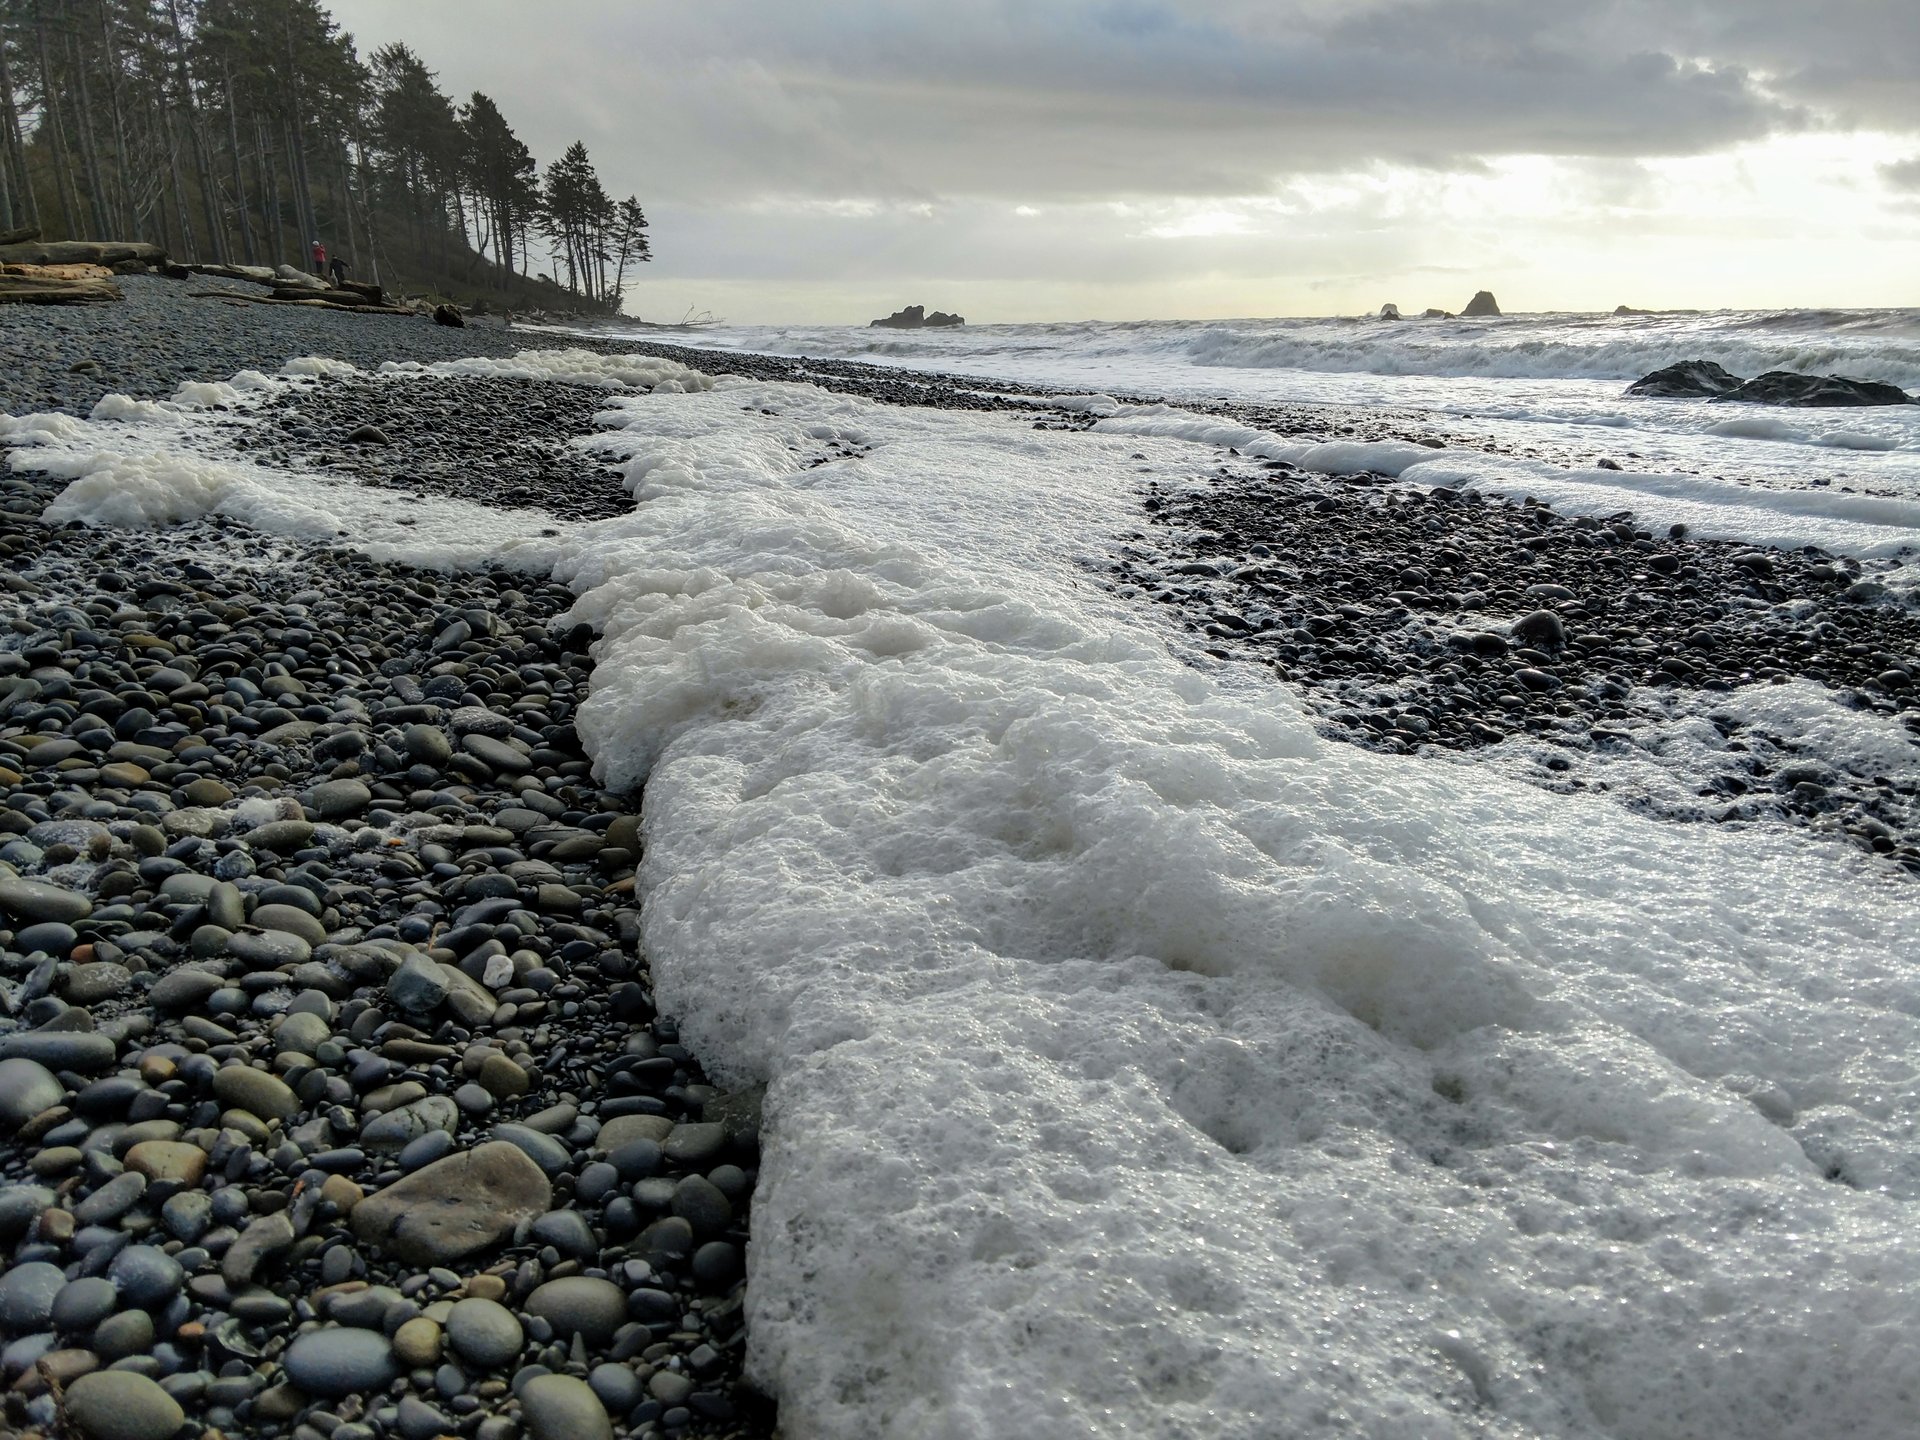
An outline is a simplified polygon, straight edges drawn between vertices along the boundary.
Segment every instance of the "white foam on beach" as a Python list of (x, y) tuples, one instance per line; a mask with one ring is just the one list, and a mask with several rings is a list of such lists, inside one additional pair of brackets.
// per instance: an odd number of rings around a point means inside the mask
[(639, 389), (673, 394), (710, 388), (713, 382), (707, 375), (672, 361), (636, 354), (613, 354), (572, 348), (521, 352), (511, 357), (470, 356), (441, 362), (385, 362), (378, 372), (384, 375), (478, 376), (529, 379), (617, 390)]
[[(1781, 829), (1662, 825), (1601, 799), (1552, 795), (1480, 766), (1379, 754), (1319, 740), (1289, 693), (1199, 673), (1089, 572), (1138, 521), (1130, 491), (1143, 475), (1190, 476), (1220, 436), (1102, 423), (1090, 434), (1031, 430), (1031, 417), (890, 408), (804, 386), (724, 380), (699, 393), (618, 394), (592, 447), (627, 467), (635, 512), (563, 532), (546, 553), (603, 636), (580, 731), (611, 783), (646, 783), (643, 936), (662, 1005), (722, 1082), (771, 1082), (750, 1266), (750, 1365), (778, 1396), (792, 1437), (1199, 1436), (1900, 1437), (1911, 1432), (1915, 1388), (1905, 1335), (1920, 1298), (1920, 990), (1911, 887), (1837, 842)], [(30, 465), (117, 449), (194, 450), (194, 418), (26, 422)], [(249, 514), (269, 527), (300, 522), (262, 497)], [(1460, 460), (1412, 446), (1400, 473)]]
[[(718, 1076), (773, 1080), (752, 1266), (753, 1361), (793, 1435), (990, 1436), (1015, 1423), (1046, 1435), (1900, 1435), (1911, 1417), (1908, 1366), (1875, 1336), (1920, 1298), (1910, 1056), (1920, 1031), (1909, 890), (1836, 847), (1781, 833), (1664, 825), (1450, 764), (1387, 758), (1318, 741), (1283, 692), (1235, 696), (1176, 662), (1081, 579), (1073, 557), (1094, 545), (1136, 436), (1034, 434), (993, 418), (889, 410), (797, 387), (726, 384), (707, 396), (623, 400), (641, 508), (572, 538), (562, 568), (605, 637), (581, 730), (615, 781), (646, 779), (645, 941), (663, 1001)], [(820, 432), (858, 435), (866, 456), (804, 468)]]
[(1158, 405), (1121, 408), (1095, 422), (1101, 432), (1139, 436), (1175, 437), (1332, 475), (1373, 472), (1424, 485), (1475, 490), (1512, 497), (1532, 495), (1566, 514), (1605, 516), (1627, 511), (1651, 526), (1685, 525), (1697, 538), (1741, 541), (1785, 550), (1812, 545), (1859, 559), (1908, 562), (1886, 577), (1902, 587), (1920, 583), (1910, 559), (1920, 552), (1920, 497), (1883, 496), (1827, 487), (1783, 489), (1701, 474), (1564, 467), (1536, 460), (1394, 440), (1303, 443), (1246, 425)]

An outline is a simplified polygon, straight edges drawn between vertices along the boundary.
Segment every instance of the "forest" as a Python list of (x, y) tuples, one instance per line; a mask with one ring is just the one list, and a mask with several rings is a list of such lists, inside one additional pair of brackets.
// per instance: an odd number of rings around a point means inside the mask
[(498, 304), (618, 312), (633, 267), (650, 259), (647, 222), (636, 196), (613, 200), (578, 141), (542, 169), (493, 99), (477, 91), (461, 102), (443, 92), (428, 62), (403, 43), (387, 44), (364, 58), (318, 0), (0, 0), (0, 234), (37, 230), (42, 238), (151, 240), (179, 261), (308, 267), (310, 243), (319, 238), (355, 275), (399, 291)]

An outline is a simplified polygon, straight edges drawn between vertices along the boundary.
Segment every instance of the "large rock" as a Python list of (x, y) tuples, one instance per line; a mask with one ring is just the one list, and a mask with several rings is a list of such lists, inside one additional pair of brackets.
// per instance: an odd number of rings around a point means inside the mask
[(1473, 318), (1499, 317), (1502, 313), (1492, 293), (1486, 290), (1481, 290), (1476, 293), (1461, 313), (1462, 317)]
[(1920, 400), (1896, 386), (1882, 382), (1858, 380), (1839, 376), (1812, 376), (1772, 370), (1717, 398), (1723, 402), (1745, 402), (1809, 408), (1879, 406), (1920, 404)]
[(42, 1112), (61, 1102), (66, 1091), (59, 1080), (45, 1067), (34, 1060), (23, 1058), (0, 1060), (0, 1133), (10, 1134)]
[(1647, 398), (1715, 398), (1736, 391), (1744, 382), (1715, 362), (1704, 360), (1685, 360), (1650, 373), (1628, 387), (1626, 395)]
[(935, 311), (930, 314), (921, 306), (914, 305), (895, 312), (887, 317), (870, 321), (870, 328), (898, 328), (905, 329), (959, 326), (965, 323), (963, 317), (945, 312)]
[(66, 1388), (63, 1404), (68, 1417), (88, 1440), (167, 1440), (185, 1423), (183, 1408), (152, 1379), (130, 1371), (111, 1370), (83, 1375)]
[(93, 908), (91, 902), (86, 896), (46, 882), (0, 876), (0, 912), (22, 922), (58, 922), (71, 924), (88, 916)]
[(521, 1388), (520, 1401), (527, 1428), (534, 1440), (612, 1440), (611, 1422), (603, 1406), (587, 1383), (571, 1376), (548, 1374), (534, 1377)]
[(386, 1388), (401, 1371), (386, 1336), (379, 1331), (346, 1327), (331, 1327), (300, 1334), (286, 1350), (283, 1361), (289, 1381), (304, 1392), (321, 1398), (334, 1399)]
[(352, 1212), (351, 1224), (360, 1241), (380, 1246), (406, 1263), (425, 1266), (450, 1263), (505, 1238), (519, 1224), (551, 1209), (552, 1188), (545, 1174), (518, 1146), (503, 1142), (489, 1142), (426, 1166), (361, 1202)]

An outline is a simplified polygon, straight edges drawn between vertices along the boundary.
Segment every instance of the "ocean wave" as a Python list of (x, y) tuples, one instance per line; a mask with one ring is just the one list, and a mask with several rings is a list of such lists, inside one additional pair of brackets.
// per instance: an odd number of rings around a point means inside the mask
[(1601, 327), (1526, 322), (1498, 329), (1434, 321), (1431, 328), (1378, 324), (1368, 330), (1316, 326), (1255, 331), (1217, 326), (1194, 335), (1186, 348), (1189, 362), (1200, 367), (1278, 369), (1399, 376), (1454, 376), (1521, 379), (1564, 378), (1629, 381), (1685, 359), (1711, 359), (1746, 377), (1772, 370), (1841, 374), (1914, 388), (1920, 385), (1920, 337), (1900, 331), (1859, 340), (1829, 327), (1802, 330), (1686, 325), (1639, 327), (1608, 335)]

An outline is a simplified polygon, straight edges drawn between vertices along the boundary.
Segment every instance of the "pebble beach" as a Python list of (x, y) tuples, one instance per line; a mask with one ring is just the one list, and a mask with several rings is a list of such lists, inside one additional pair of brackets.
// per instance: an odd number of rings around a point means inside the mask
[[(25, 472), (0, 478), (6, 643), (0, 646), (0, 1227), (5, 1429), (128, 1440), (192, 1431), (342, 1440), (387, 1436), (768, 1435), (771, 1406), (739, 1385), (744, 1254), (757, 1155), (758, 1096), (716, 1092), (654, 1004), (634, 925), (638, 797), (601, 791), (569, 722), (591, 679), (587, 632), (553, 625), (571, 594), (506, 573), (443, 574), (260, 534), (220, 517), (158, 533), (46, 527), (39, 516), (62, 485)], [(508, 333), (187, 301), (182, 285), (133, 279), (121, 308), (5, 315), (0, 410), (84, 410), (110, 390), (142, 397), (315, 353), (376, 363), (525, 349)], [(591, 398), (575, 389), (518, 385), (490, 412), (514, 440), (492, 471), (461, 473), (480, 498), (582, 514), (594, 481), (552, 458)], [(428, 451), (458, 463), (476, 416), (360, 414), (402, 436), (386, 467), (404, 474)]]
[[(640, 923), (643, 795), (606, 785), (575, 720), (595, 686), (595, 632), (570, 618), (575, 590), (520, 569), (427, 569), (210, 515), (156, 530), (46, 523), (65, 481), (12, 465), (0, 471), (0, 1302), (0, 1428), (28, 1435), (147, 1440), (211, 1433), (316, 1440), (589, 1440), (774, 1436), (780, 1417), (747, 1374), (761, 1090), (714, 1084), (657, 996)], [(1871, 753), (1822, 752), (1723, 701), (1745, 686), (1815, 687), (1891, 733), (1919, 736), (1920, 619), (1852, 558), (1697, 538), (1684, 527), (1561, 513), (1545, 504), (1312, 471), (1219, 446), (1176, 484), (1141, 467), (1135, 528), (1085, 578), (1116, 599), (1158, 611), (1192, 667), (1255, 667), (1296, 688), (1317, 736), (1336, 745), (1471, 764), (1486, 753), (1540, 791), (1608, 796), (1665, 826), (1767, 826), (1835, 841), (1897, 885), (1920, 871), (1920, 792)], [(564, 528), (632, 511), (633, 485), (586, 448), (607, 392), (560, 381), (481, 376), (384, 386), (363, 375), (290, 390), (226, 425), (235, 453), (403, 497), (447, 498)], [(360, 366), (512, 356), (551, 339), (517, 330), (193, 301), (172, 281), (129, 278), (125, 305), (0, 314), (0, 413), (85, 413), (108, 393), (147, 399), (313, 355)], [(1092, 421), (1042, 387), (572, 335), (564, 343), (912, 407), (1021, 416), (1035, 430), (1086, 430)], [(1212, 415), (1299, 440), (1438, 442), (1417, 412), (1219, 404)], [(1676, 757), (1676, 723), (1715, 737)], [(1826, 1178), (1853, 1184), (1838, 1144)]]

